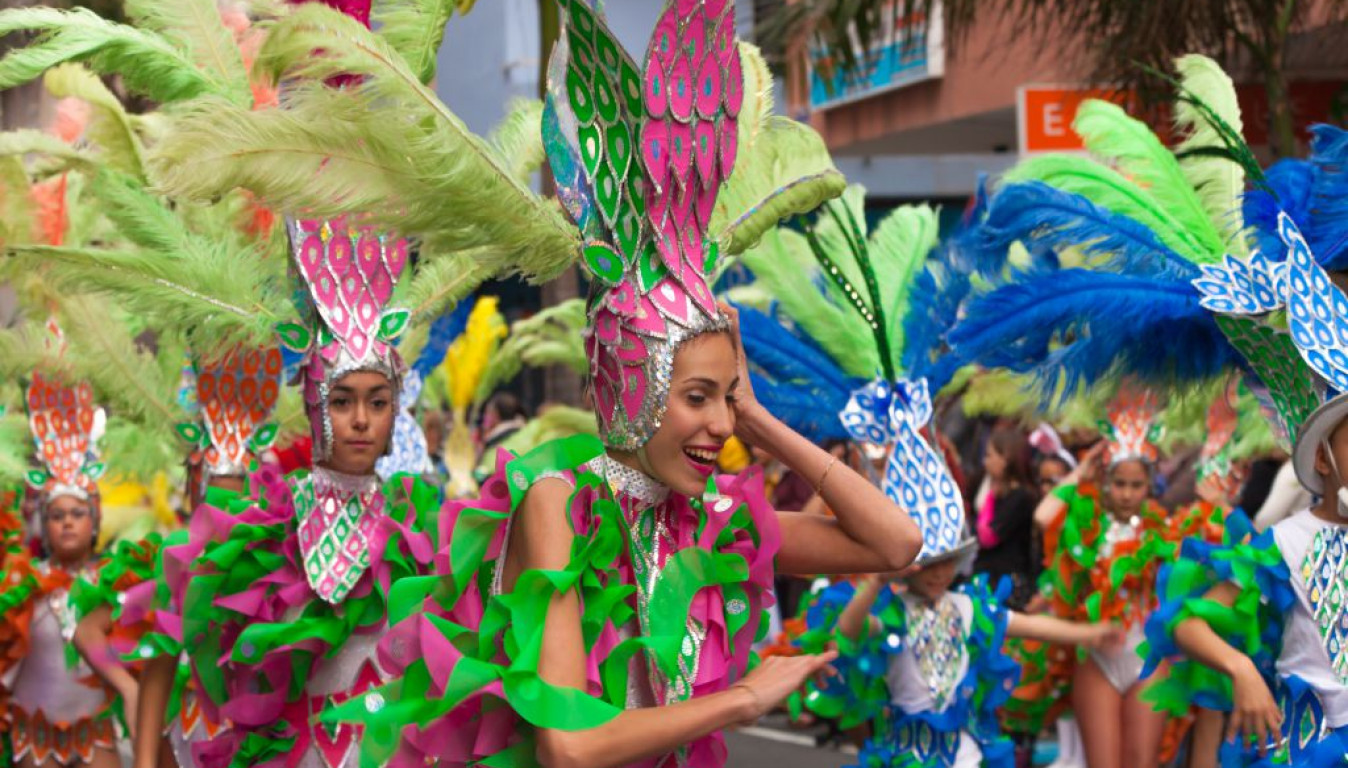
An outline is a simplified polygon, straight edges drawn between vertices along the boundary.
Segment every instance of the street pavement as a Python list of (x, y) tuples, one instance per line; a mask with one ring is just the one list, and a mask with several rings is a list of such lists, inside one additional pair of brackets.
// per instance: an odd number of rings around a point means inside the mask
[(815, 731), (792, 731), (772, 723), (739, 730), (727, 730), (726, 739), (729, 753), (728, 768), (840, 768), (845, 765), (855, 764), (855, 753), (847, 754), (830, 745), (821, 747), (813, 746)]

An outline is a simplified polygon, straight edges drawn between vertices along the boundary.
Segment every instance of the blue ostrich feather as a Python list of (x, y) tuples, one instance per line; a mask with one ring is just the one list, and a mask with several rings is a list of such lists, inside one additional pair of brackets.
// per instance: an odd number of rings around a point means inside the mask
[(792, 332), (770, 316), (752, 308), (738, 306), (741, 337), (746, 355), (753, 368), (751, 379), (757, 399), (776, 416), (802, 434), (816, 442), (846, 438), (846, 433), (838, 417), (851, 391), (862, 383), (848, 377), (824, 352), (804, 338)]
[(1052, 393), (1060, 375), (1069, 393), (1082, 383), (1092, 384), (1123, 370), (1150, 384), (1173, 385), (1204, 380), (1242, 361), (1215, 323), (1213, 316), (1199, 305), (1199, 294), (1187, 281), (1069, 269), (999, 288), (969, 303), (962, 321), (949, 333), (949, 343), (962, 361), (1038, 374), (1044, 395)]
[(958, 319), (961, 306), (971, 292), (970, 265), (959, 256), (958, 239), (940, 247), (928, 258), (909, 295), (909, 308), (903, 323), (904, 348), (901, 364), (906, 376), (911, 379), (926, 378), (931, 391), (939, 392), (964, 363), (959, 356), (951, 353), (945, 338)]
[(1311, 210), (1317, 171), (1311, 162), (1301, 159), (1284, 159), (1274, 164), (1265, 173), (1266, 187), (1253, 189), (1245, 194), (1242, 201), (1244, 223), (1250, 230), (1255, 246), (1268, 258), (1280, 261), (1285, 257), (1285, 247), (1277, 232), (1277, 220), (1280, 213), (1286, 212), (1304, 233), (1311, 222)]
[(1267, 173), (1268, 189), (1255, 189), (1246, 194), (1242, 204), (1245, 222), (1257, 247), (1269, 258), (1281, 261), (1285, 256), (1285, 247), (1278, 234), (1277, 217), (1282, 211), (1288, 214), (1306, 239), (1319, 264), (1331, 270), (1348, 270), (1348, 131), (1334, 126), (1322, 124), (1312, 127), (1312, 151), (1309, 159), (1285, 159), (1272, 166)]
[(1311, 232), (1308, 242), (1320, 263), (1327, 268), (1333, 270), (1348, 268), (1348, 131), (1334, 126), (1320, 124), (1312, 128), (1313, 137), (1311, 161), (1318, 170), (1312, 198)]
[(969, 237), (974, 267), (981, 274), (998, 274), (1005, 265), (1007, 249), (1016, 241), (1022, 242), (1033, 257), (1032, 271), (1049, 271), (1057, 267), (1056, 260), (1050, 260), (1051, 254), (1064, 247), (1078, 246), (1089, 255), (1106, 258), (1097, 268), (1131, 274), (1192, 279), (1199, 271), (1194, 264), (1167, 247), (1151, 230), (1128, 217), (1113, 213), (1080, 195), (1064, 192), (1038, 181), (1027, 181), (1006, 185), (992, 198), (988, 213)]

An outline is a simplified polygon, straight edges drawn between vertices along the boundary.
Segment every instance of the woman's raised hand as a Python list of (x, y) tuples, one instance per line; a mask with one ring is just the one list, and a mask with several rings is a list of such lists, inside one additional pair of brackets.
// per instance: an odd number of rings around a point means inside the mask
[(741, 417), (752, 412), (758, 405), (749, 374), (746, 355), (741, 337), (738, 310), (724, 301), (717, 304), (722, 314), (726, 317), (730, 325), (730, 333), (737, 357), (738, 385), (734, 394), (734, 406), (737, 416)]

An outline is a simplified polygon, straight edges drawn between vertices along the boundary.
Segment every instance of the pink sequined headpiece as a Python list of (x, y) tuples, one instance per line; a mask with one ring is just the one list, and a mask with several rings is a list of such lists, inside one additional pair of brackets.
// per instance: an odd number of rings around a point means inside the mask
[(387, 308), (397, 282), (408, 262), (408, 242), (340, 218), (329, 220), (287, 220), (295, 272), (304, 286), (310, 311), (307, 325), (287, 324), (279, 328), (282, 344), (306, 355), (300, 371), (300, 379), (313, 432), (315, 461), (330, 457), (332, 426), (327, 407), (331, 386), (344, 375), (358, 371), (375, 371), (388, 377), (395, 393), (400, 389), (403, 363), (392, 343), (404, 330), (410, 317), (407, 310)]
[(1154, 463), (1159, 457), (1159, 451), (1155, 443), (1159, 436), (1160, 425), (1156, 423), (1158, 407), (1155, 395), (1149, 391), (1138, 389), (1125, 385), (1108, 408), (1108, 420), (1099, 425), (1107, 441), (1106, 458), (1109, 467), (1126, 460), (1141, 460), (1148, 464)]
[(565, 28), (549, 66), (549, 91), (544, 126), (545, 144), (561, 198), (584, 237), (584, 261), (595, 282), (586, 347), (590, 360), (590, 378), (604, 443), (615, 449), (636, 450), (657, 430), (664, 415), (674, 355), (681, 343), (702, 333), (727, 328), (706, 281), (716, 261), (717, 245), (706, 238), (719, 190), (734, 166), (738, 143), (736, 119), (743, 101), (743, 78), (735, 30), (733, 3), (728, 0), (670, 0), (662, 11), (647, 51), (644, 71), (639, 71), (595, 10), (581, 0), (559, 0)]

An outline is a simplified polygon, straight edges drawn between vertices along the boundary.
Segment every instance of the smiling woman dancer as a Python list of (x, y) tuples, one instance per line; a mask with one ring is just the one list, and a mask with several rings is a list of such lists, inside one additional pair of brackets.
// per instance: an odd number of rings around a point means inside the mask
[[(564, 203), (585, 237), (584, 259), (595, 278), (586, 341), (601, 438), (575, 437), (546, 444), (520, 458), (502, 455), (479, 500), (452, 503), (440, 514), (440, 566), (453, 580), (426, 580), (422, 610), (397, 626), (382, 645), (390, 658), (407, 660), (401, 680), (328, 716), (363, 721), (372, 732), (448, 714), (439, 724), (408, 735), (452, 765), (511, 759), (516, 766), (720, 766), (726, 761), (721, 729), (757, 718), (829, 663), (832, 654), (771, 659), (745, 674), (776, 569), (797, 574), (886, 571), (906, 566), (918, 554), (922, 538), (910, 518), (871, 483), (776, 419), (755, 400), (745, 368), (734, 312), (714, 303), (706, 280), (718, 249), (706, 234), (718, 191), (733, 167), (743, 86), (732, 4), (723, 0), (666, 4), (650, 47), (644, 79), (587, 3), (562, 3), (566, 28), (551, 67), (547, 147)], [(715, 476), (715, 456), (732, 435), (771, 450), (782, 463), (810, 480), (836, 514), (835, 519), (772, 510), (758, 474)]]

